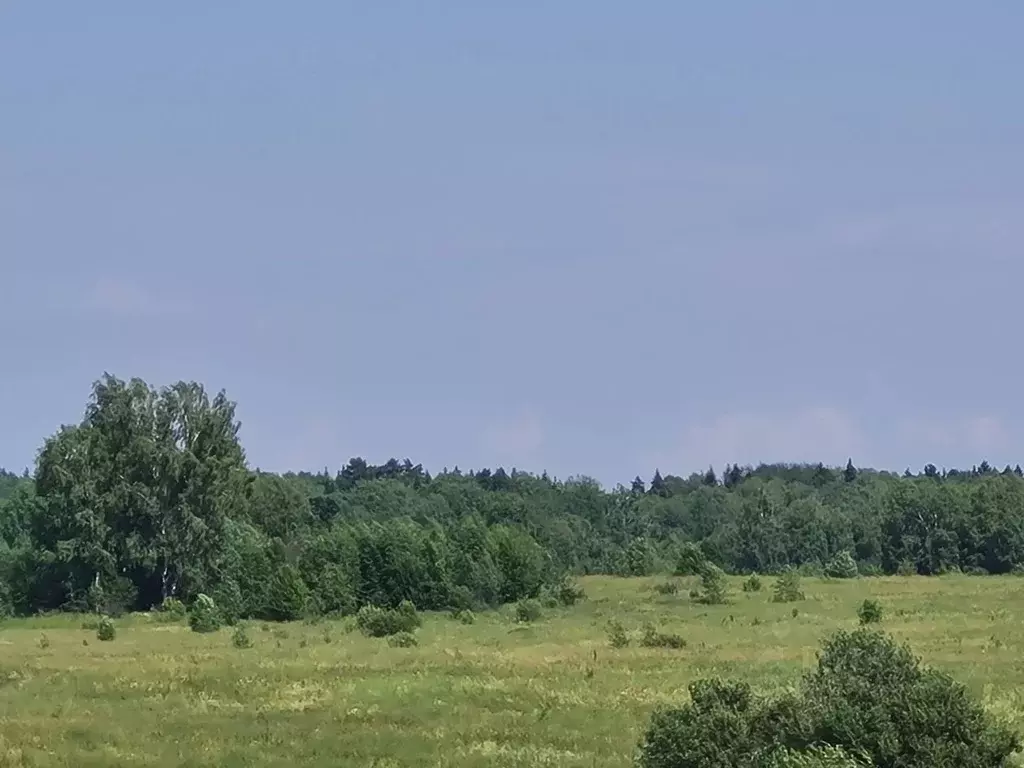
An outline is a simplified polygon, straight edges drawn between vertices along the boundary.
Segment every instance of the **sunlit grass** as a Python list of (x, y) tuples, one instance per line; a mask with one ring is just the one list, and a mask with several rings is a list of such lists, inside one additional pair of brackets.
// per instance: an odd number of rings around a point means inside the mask
[[(789, 604), (770, 603), (770, 578), (761, 593), (742, 593), (739, 579), (732, 580), (731, 605), (702, 606), (688, 600), (689, 582), (675, 595), (660, 595), (651, 588), (661, 579), (585, 578), (589, 600), (574, 608), (546, 610), (540, 622), (516, 625), (513, 607), (480, 615), (468, 626), (443, 615), (426, 615), (417, 647), (400, 649), (351, 631), (351, 622), (279, 625), (248, 624), (251, 648), (234, 648), (230, 628), (206, 636), (137, 616), (118, 620), (116, 640), (103, 643), (73, 615), (9, 621), (0, 626), (0, 766), (339, 766), (628, 766), (651, 708), (685, 700), (688, 682), (707, 675), (739, 676), (766, 690), (791, 685), (814, 663), (821, 638), (836, 629), (857, 627), (856, 607), (868, 596), (879, 600), (885, 612), (880, 626), (911, 645), (920, 656), (962, 681), (994, 711), (1024, 729), (1024, 578), (954, 577), (927, 579), (918, 577), (829, 581), (804, 579), (805, 601)], [(638, 648), (639, 629), (646, 621), (688, 640), (682, 650)], [(609, 646), (605, 626), (614, 617), (632, 633), (631, 647), (615, 650)]]

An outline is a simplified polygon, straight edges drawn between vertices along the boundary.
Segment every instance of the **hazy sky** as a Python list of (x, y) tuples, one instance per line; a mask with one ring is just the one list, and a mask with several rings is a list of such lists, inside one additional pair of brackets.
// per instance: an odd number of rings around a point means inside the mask
[(679, 474), (731, 461), (816, 460), (893, 468), (1024, 461), (1023, 366), (1019, 340), (1024, 309), (1024, 102), (1020, 97), (1024, 4), (1005, 2), (642, 2), (268, 2), (20, 2), (0, 9), (0, 325), (0, 464), (20, 470), (57, 425), (80, 419), (92, 382), (105, 371), (160, 384), (196, 379), (236, 400), (250, 462), (267, 469), (337, 468), (351, 456), (412, 458), (430, 468), (498, 465), (594, 476), (610, 484), (660, 470)]

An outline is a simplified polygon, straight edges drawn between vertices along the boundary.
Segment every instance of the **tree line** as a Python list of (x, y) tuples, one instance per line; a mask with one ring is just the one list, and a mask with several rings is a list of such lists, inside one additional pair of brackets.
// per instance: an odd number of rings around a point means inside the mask
[(968, 470), (940, 470), (930, 464), (918, 472), (893, 473), (862, 468), (799, 464), (731, 465), (684, 477), (660, 472), (608, 490), (589, 477), (554, 478), (513, 469), (445, 470), (435, 475), (407, 459), (375, 465), (354, 457), (339, 472), (268, 473), (248, 468), (233, 404), (222, 392), (211, 397), (200, 384), (185, 381), (163, 388), (107, 375), (95, 383), (81, 423), (63, 427), (44, 442), (31, 475), (0, 471), (0, 612), (28, 613), (57, 610), (147, 610), (172, 597), (187, 601), (204, 592), (223, 610), (238, 617), (289, 619), (308, 613), (350, 613), (367, 604), (393, 608), (408, 599), (421, 609), (480, 608), (537, 596), (571, 574), (645, 575), (674, 568), (697, 547), (705, 559), (732, 573), (776, 573), (792, 566), (814, 574), (847, 552), (863, 574), (904, 572), (931, 575), (955, 570), (999, 574), (1024, 568), (1024, 480), (1020, 466), (998, 469), (984, 462)]

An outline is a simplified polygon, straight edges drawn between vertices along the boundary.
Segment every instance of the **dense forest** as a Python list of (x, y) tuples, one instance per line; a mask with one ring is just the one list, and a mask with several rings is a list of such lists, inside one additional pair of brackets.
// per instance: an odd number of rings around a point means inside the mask
[(57, 610), (146, 610), (173, 596), (187, 602), (201, 592), (211, 595), (226, 614), (288, 620), (310, 613), (350, 613), (366, 603), (392, 607), (407, 599), (423, 609), (491, 606), (535, 596), (573, 574), (643, 575), (675, 568), (698, 548), (704, 557), (732, 573), (775, 573), (789, 566), (818, 573), (849, 552), (862, 574), (909, 572), (931, 575), (959, 569), (976, 573), (1004, 573), (1024, 568), (1024, 479), (1019, 465), (998, 470), (984, 462), (968, 470), (941, 470), (929, 464), (919, 472), (892, 473), (847, 466), (791, 465), (729, 466), (683, 477), (660, 473), (608, 490), (586, 477), (559, 479), (512, 469), (446, 470), (434, 476), (406, 458), (375, 465), (354, 457), (339, 471), (277, 475), (248, 468), (233, 404), (221, 393), (211, 398), (199, 384), (182, 382), (159, 390), (138, 379), (126, 381), (107, 375), (95, 384), (82, 422), (63, 427), (43, 443), (33, 473), (0, 472), (0, 612), (28, 613)]

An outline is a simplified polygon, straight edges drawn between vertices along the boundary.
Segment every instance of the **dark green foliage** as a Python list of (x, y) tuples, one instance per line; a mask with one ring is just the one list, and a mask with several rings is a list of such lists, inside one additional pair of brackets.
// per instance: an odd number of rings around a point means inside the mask
[(462, 609), (453, 613), (453, 618), (460, 623), (466, 625), (471, 625), (475, 623), (475, 615), (471, 609)]
[(861, 625), (881, 622), (883, 611), (881, 606), (876, 600), (870, 599), (865, 599), (862, 604), (858, 607), (857, 614)]
[(677, 557), (675, 571), (675, 575), (680, 576), (687, 576), (698, 575), (702, 573), (706, 567), (707, 563), (707, 558), (699, 546), (692, 542), (685, 542), (680, 546)]
[(696, 602), (711, 605), (726, 604), (728, 600), (728, 588), (726, 576), (720, 568), (710, 563), (706, 563), (701, 575), (701, 585), (694, 598)]
[(858, 567), (856, 562), (848, 551), (844, 550), (837, 553), (827, 564), (825, 568), (825, 575), (834, 578), (848, 579), (855, 578), (859, 575)]
[(762, 588), (762, 582), (760, 578), (757, 574), (751, 574), (743, 583), (742, 587), (743, 591), (749, 593), (760, 592)]
[(264, 617), (271, 620), (282, 621), (292, 621), (300, 619), (303, 615), (307, 607), (309, 599), (309, 590), (295, 567), (287, 564), (277, 568), (267, 587), (267, 595), (264, 612)]
[(801, 587), (800, 573), (793, 569), (787, 569), (777, 578), (773, 588), (773, 594), (772, 601), (778, 603), (785, 603), (801, 601), (806, 599)]
[(516, 621), (522, 623), (527, 623), (536, 621), (540, 619), (542, 614), (542, 608), (538, 601), (531, 599), (524, 599), (517, 603), (515, 609)]
[(192, 631), (199, 633), (215, 632), (219, 630), (222, 623), (219, 611), (212, 598), (204, 594), (199, 594), (189, 609), (188, 615), (189, 625)]
[(99, 621), (96, 632), (97, 639), (101, 641), (110, 641), (114, 640), (116, 633), (115, 625), (111, 619), (107, 617), (103, 617)]
[(551, 590), (551, 594), (560, 606), (570, 607), (586, 599), (586, 593), (583, 587), (568, 577), (566, 576), (557, 582)]
[(641, 744), (639, 764), (644, 768), (851, 768), (859, 765), (880, 768), (1008, 768), (1010, 755), (1020, 746), (1016, 735), (995, 723), (982, 707), (968, 698), (966, 690), (947, 676), (921, 667), (916, 657), (884, 635), (861, 630), (852, 633), (840, 632), (825, 641), (816, 670), (805, 677), (800, 692), (770, 699), (755, 695), (747, 684), (701, 679), (690, 686), (691, 702), (679, 708), (658, 711), (652, 716)]
[(653, 591), (660, 595), (676, 595), (679, 591), (679, 583), (675, 581), (667, 581), (656, 583), (653, 587)]
[(680, 649), (686, 647), (686, 640), (679, 635), (659, 632), (653, 624), (647, 623), (644, 627), (640, 642), (641, 647), (653, 648), (658, 647), (672, 649)]
[(407, 648), (417, 646), (418, 642), (414, 634), (404, 631), (389, 636), (387, 640), (389, 646), (397, 648)]
[(608, 623), (607, 632), (610, 646), (614, 648), (626, 648), (629, 644), (629, 637), (623, 625), (617, 621), (613, 620)]
[(421, 620), (413, 604), (404, 600), (397, 609), (386, 609), (371, 605), (363, 606), (356, 614), (356, 624), (363, 634), (372, 637), (384, 637), (393, 635), (403, 632), (411, 633), (420, 626)]
[(396, 606), (407, 598), (425, 610), (482, 609), (530, 598), (567, 606), (581, 596), (559, 579), (563, 574), (608, 573), (647, 575), (669, 562), (680, 576), (704, 575), (710, 562), (731, 573), (777, 573), (787, 566), (844, 579), (859, 573), (1008, 573), (1024, 564), (1024, 479), (1015, 468), (998, 472), (983, 462), (971, 469), (942, 471), (927, 463), (921, 473), (891, 474), (863, 468), (781, 464), (746, 467), (726, 463), (720, 478), (712, 472), (680, 477), (655, 472), (648, 490), (642, 480), (607, 490), (586, 476), (557, 480), (514, 470), (446, 471), (434, 476), (407, 459), (373, 465), (355, 457), (336, 473), (269, 474), (247, 468), (233, 403), (222, 393), (212, 397), (196, 382), (182, 382), (159, 389), (140, 381), (105, 376), (95, 383), (81, 423), (59, 430), (42, 445), (32, 478), (0, 471), (0, 614), (66, 610), (118, 615), (127, 610), (151, 610), (170, 594), (190, 605), (200, 592), (212, 596), (224, 622), (257, 617), (292, 617), (317, 612), (348, 616), (364, 605)]
[(245, 626), (243, 625), (238, 625), (235, 629), (232, 635), (232, 643), (235, 648), (242, 649), (252, 648), (253, 642)]
[(164, 599), (160, 605), (156, 615), (159, 621), (168, 622), (177, 622), (185, 619), (187, 615), (187, 608), (183, 602), (173, 597), (169, 597)]

